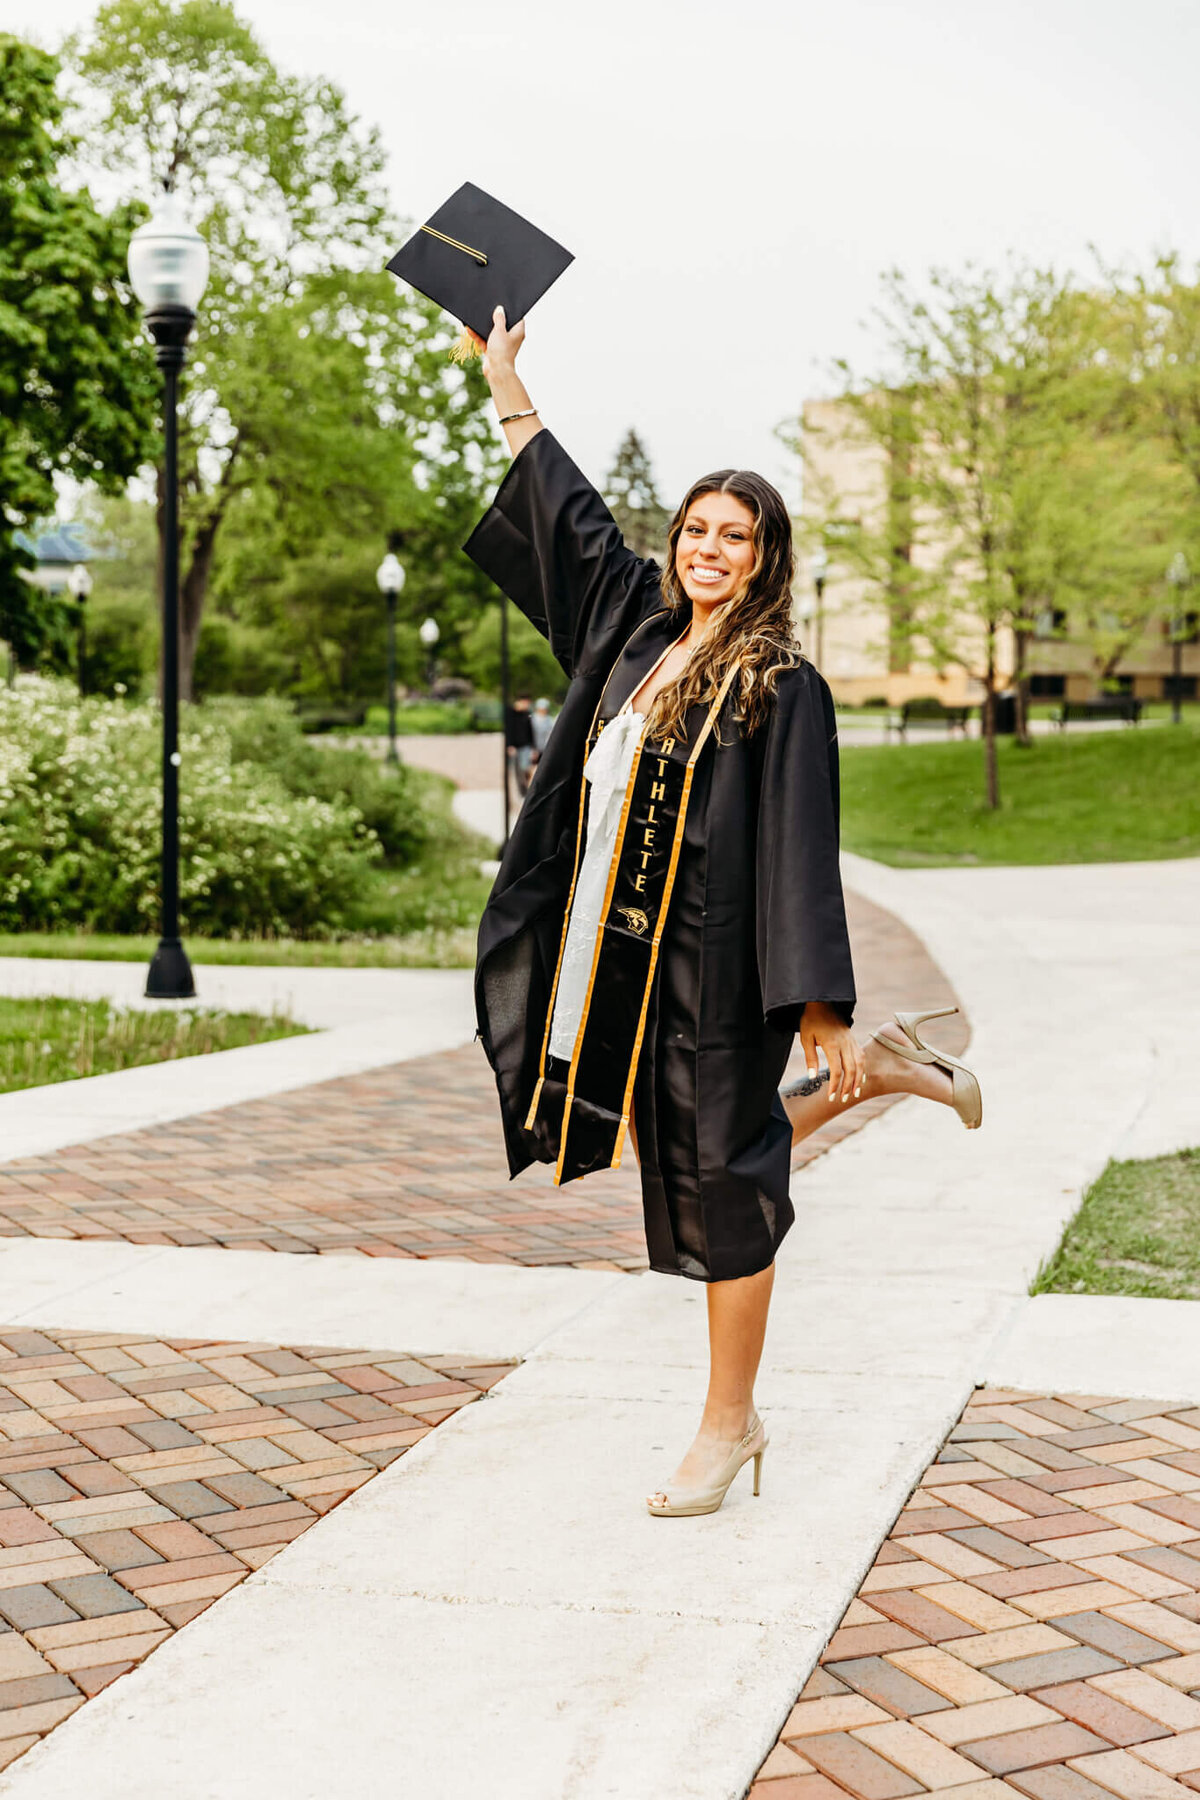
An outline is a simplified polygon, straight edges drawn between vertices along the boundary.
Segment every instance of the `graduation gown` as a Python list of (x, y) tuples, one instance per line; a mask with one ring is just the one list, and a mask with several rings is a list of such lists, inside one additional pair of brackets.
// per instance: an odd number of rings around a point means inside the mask
[[(652, 1268), (703, 1280), (737, 1279), (768, 1267), (794, 1216), (788, 1192), (791, 1132), (777, 1091), (806, 1002), (827, 1001), (851, 1022), (855, 993), (838, 860), (838, 772), (833, 699), (808, 661), (782, 673), (770, 718), (751, 736), (737, 727), (729, 700), (696, 764), (633, 1088), (648, 1254)], [(690, 609), (667, 610), (662, 599), (659, 565), (628, 550), (603, 500), (548, 430), (541, 431), (519, 452), (465, 550), (543, 634), (571, 680), (565, 701), (516, 822), (480, 926), (475, 986), (479, 1034), (497, 1081), (510, 1173), (558, 1154), (544, 1130), (527, 1130), (579, 844), (582, 766), (596, 723), (611, 718), (689, 623)], [(686, 721), (691, 739), (706, 714), (700, 707)]]

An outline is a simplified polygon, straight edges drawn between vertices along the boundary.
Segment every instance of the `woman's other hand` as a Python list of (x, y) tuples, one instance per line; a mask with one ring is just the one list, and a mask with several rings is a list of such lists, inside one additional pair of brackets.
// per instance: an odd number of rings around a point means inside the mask
[(818, 1049), (824, 1052), (829, 1068), (829, 1099), (830, 1103), (849, 1102), (859, 1092), (865, 1077), (865, 1057), (852, 1032), (834, 1008), (823, 1002), (807, 1002), (802, 1015), (800, 1035), (808, 1076), (814, 1077), (818, 1069)]

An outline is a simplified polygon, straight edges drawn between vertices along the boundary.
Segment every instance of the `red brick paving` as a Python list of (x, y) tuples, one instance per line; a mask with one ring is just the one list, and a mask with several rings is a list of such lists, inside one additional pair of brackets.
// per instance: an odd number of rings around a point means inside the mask
[(1165, 1402), (979, 1390), (892, 1529), (752, 1785), (749, 1800), (889, 1800), (928, 1793), (968, 1800), (1191, 1800), (1200, 1786), (1200, 1408)]
[(67, 1334), (15, 1329), (0, 1333), (0, 1769), (236, 1584), (463, 1405), (478, 1400), (513, 1365), (463, 1366), (397, 1352), (157, 1339), (127, 1334)]
[[(543, 1165), (508, 1183), (491, 1074), (478, 1047), (468, 1047), (143, 1131), (96, 1140), (42, 1157), (0, 1165), (0, 1235), (111, 1239), (144, 1243), (420, 1258), (447, 1256), (478, 1261), (632, 1270), (646, 1266), (636, 1162), (557, 1190)], [(851, 894), (849, 904), (865, 1028), (902, 1006), (953, 1004), (954, 994), (917, 939), (891, 915)], [(832, 1121), (802, 1146), (795, 1161), (804, 1164), (896, 1102), (887, 1099), (868, 1103)], [(953, 1051), (966, 1044), (966, 1024), (956, 1019), (938, 1037)]]

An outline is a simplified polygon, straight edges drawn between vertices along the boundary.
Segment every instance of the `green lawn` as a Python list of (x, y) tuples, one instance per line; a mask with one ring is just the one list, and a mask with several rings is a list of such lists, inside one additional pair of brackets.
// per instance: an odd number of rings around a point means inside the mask
[(143, 1012), (118, 1008), (105, 1001), (85, 1001), (45, 998), (0, 1000), (0, 1093), (293, 1036), (307, 1030), (288, 1019), (245, 1013), (205, 1013), (193, 1008)]
[(1112, 1162), (1086, 1195), (1080, 1211), (1068, 1227), (1058, 1251), (1033, 1284), (1033, 1293), (1083, 1293), (1179, 1299), (1200, 1299), (1200, 1148), (1146, 1161)]
[(841, 753), (844, 847), (897, 866), (938, 866), (970, 864), (1040, 864), (1163, 859), (1200, 854), (1200, 728), (1191, 720), (1180, 727), (1162, 726), (1040, 737), (1025, 751), (1006, 738), (999, 743), (1001, 809), (989, 814), (984, 805), (983, 745), (977, 741), (844, 748)]

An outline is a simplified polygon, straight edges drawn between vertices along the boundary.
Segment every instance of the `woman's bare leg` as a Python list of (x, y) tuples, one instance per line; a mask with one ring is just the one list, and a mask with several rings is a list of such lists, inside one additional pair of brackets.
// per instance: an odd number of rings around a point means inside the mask
[(708, 1391), (698, 1434), (672, 1478), (672, 1486), (699, 1487), (711, 1482), (733, 1446), (747, 1432), (755, 1418), (753, 1390), (762, 1351), (774, 1275), (774, 1264), (752, 1276), (707, 1284), (710, 1369)]
[[(783, 1102), (792, 1126), (793, 1146), (817, 1130), (837, 1113), (843, 1113), (863, 1101), (883, 1094), (910, 1093), (948, 1105), (953, 1104), (953, 1081), (947, 1073), (933, 1065), (913, 1064), (873, 1037), (865, 1045), (866, 1077), (860, 1090), (847, 1101), (831, 1100), (827, 1072), (822, 1070), (817, 1083), (802, 1082), (783, 1094)], [(901, 1040), (903, 1035), (898, 1026), (889, 1024), (880, 1028), (885, 1034)]]

